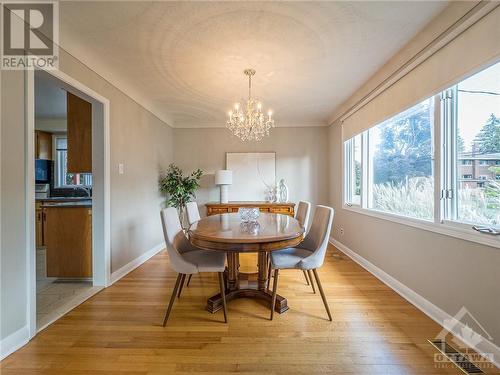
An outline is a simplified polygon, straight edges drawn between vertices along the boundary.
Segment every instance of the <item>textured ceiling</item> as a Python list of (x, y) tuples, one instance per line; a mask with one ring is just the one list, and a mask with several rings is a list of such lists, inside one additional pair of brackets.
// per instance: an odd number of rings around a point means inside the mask
[(42, 118), (50, 119), (59, 118), (66, 118), (67, 106), (66, 98), (67, 92), (59, 86), (55, 80), (52, 80), (37, 72), (35, 74), (35, 118)]
[(242, 72), (247, 66), (257, 69), (252, 92), (264, 102), (264, 107), (274, 109), (277, 126), (297, 126), (324, 125), (337, 106), (345, 100), (433, 17), (446, 6), (445, 2), (416, 2), (92, 2), (61, 2), (61, 46), (174, 127), (191, 127), (224, 126), (226, 113), (235, 101), (246, 96), (247, 82)]

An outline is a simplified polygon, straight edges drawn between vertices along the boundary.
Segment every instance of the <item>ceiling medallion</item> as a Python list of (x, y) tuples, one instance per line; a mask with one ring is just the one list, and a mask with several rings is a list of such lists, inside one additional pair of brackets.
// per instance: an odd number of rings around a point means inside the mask
[(246, 69), (244, 73), (248, 78), (249, 82), (248, 99), (243, 107), (238, 103), (234, 104), (234, 109), (228, 113), (227, 127), (232, 133), (243, 141), (252, 140), (259, 141), (265, 136), (269, 136), (269, 132), (270, 128), (275, 126), (272, 117), (272, 110), (268, 111), (267, 116), (265, 116), (262, 110), (262, 103), (258, 100), (251, 97), (251, 81), (252, 77), (257, 72), (253, 69)]

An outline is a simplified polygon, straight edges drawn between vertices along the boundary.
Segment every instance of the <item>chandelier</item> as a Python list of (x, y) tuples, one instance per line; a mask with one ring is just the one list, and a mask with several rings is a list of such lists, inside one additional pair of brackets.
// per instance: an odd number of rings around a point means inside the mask
[(272, 118), (272, 110), (268, 111), (267, 116), (264, 115), (262, 108), (262, 103), (258, 100), (251, 97), (251, 80), (256, 71), (252, 69), (247, 69), (243, 72), (249, 79), (248, 99), (243, 107), (238, 103), (234, 104), (234, 109), (228, 113), (227, 127), (232, 133), (243, 141), (252, 140), (259, 141), (265, 136), (269, 136), (269, 131), (271, 127), (274, 127), (274, 121)]

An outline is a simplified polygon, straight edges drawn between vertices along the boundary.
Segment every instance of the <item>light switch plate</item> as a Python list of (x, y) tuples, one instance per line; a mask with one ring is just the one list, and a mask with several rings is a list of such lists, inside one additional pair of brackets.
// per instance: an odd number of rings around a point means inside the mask
[(118, 171), (120, 175), (123, 175), (124, 173), (124, 165), (123, 163), (119, 163), (118, 166)]

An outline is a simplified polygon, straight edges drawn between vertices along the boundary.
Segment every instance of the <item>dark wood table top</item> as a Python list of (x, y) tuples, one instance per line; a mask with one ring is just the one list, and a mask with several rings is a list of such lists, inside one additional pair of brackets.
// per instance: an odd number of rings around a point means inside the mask
[(191, 225), (188, 232), (191, 243), (204, 249), (215, 250), (245, 252), (268, 251), (278, 250), (288, 247), (295, 246), (302, 241), (304, 229), (295, 218), (286, 215), (271, 213), (260, 213), (260, 216), (256, 222), (242, 222), (238, 213), (230, 213), (209, 216)]

